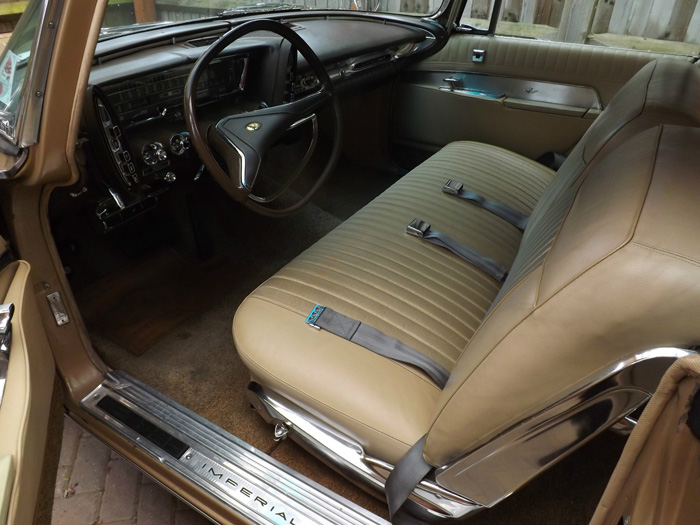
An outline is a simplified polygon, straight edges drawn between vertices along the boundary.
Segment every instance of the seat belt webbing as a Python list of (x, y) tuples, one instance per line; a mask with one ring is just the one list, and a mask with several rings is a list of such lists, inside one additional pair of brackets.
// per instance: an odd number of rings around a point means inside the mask
[(445, 368), (435, 361), (396, 339), (372, 327), (337, 312), (325, 306), (316, 305), (305, 321), (316, 329), (321, 328), (336, 335), (361, 346), (381, 356), (417, 367), (426, 373), (440, 388), (444, 388), (450, 374)]
[(433, 467), (424, 460), (423, 453), (423, 448), (427, 438), (427, 434), (417, 441), (399, 461), (387, 479), (385, 486), (385, 490), (391, 522), (396, 525), (412, 525), (426, 522), (411, 515), (407, 510), (405, 506), (411, 493), (420, 482), (430, 471)]
[(500, 202), (492, 201), (477, 193), (464, 189), (463, 183), (449, 179), (442, 188), (443, 192), (471, 202), (484, 209), (503, 219), (522, 231), (524, 231), (529, 219), (529, 216), (514, 209)]
[(488, 274), (499, 282), (505, 281), (507, 274), (507, 270), (498, 263), (492, 259), (438, 231), (431, 230), (429, 223), (416, 218), (406, 227), (406, 233), (423, 239), (433, 244), (449, 250), (465, 260)]

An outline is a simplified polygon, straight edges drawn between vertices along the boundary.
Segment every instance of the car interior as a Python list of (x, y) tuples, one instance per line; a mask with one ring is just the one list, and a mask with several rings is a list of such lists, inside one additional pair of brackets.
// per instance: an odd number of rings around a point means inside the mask
[(427, 18), (364, 12), (288, 12), (255, 18), (194, 21), (133, 33), (103, 28), (79, 97), (72, 181), (54, 186), (44, 201), (46, 223), (65, 284), (59, 291), (32, 284), (58, 327), (70, 323), (81, 333), (55, 362), (67, 388), (69, 414), (172, 491), (194, 502), (212, 520), (282, 523), (410, 523), (470, 518), (474, 523), (539, 522), (558, 514), (581, 524), (589, 519), (625, 440), (608, 429), (627, 434), (667, 368), (678, 358), (693, 354), (700, 340), (696, 319), (700, 277), (700, 245), (693, 226), (700, 189), (694, 155), (700, 145), (700, 71), (694, 57), (502, 36), (479, 30), (446, 30), (459, 11), (447, 9)]

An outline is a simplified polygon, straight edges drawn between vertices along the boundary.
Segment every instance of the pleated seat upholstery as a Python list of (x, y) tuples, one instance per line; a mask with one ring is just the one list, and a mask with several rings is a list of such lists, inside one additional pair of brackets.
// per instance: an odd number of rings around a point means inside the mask
[[(455, 174), (472, 189), (529, 214), (555, 172), (547, 168), (502, 149), (476, 143), (463, 142), (450, 145), (405, 177), (258, 288), (239, 309), (235, 317), (237, 349), (256, 380), (270, 384), (309, 409), (323, 399), (349, 427), (361, 422), (365, 427), (356, 434), (377, 433), (367, 444), (394, 459), (424, 431), (434, 400), (441, 390), (419, 371), (378, 356), (365, 349), (322, 331), (317, 332), (303, 322), (315, 304), (323, 304), (372, 326), (426, 354), (450, 371), (499, 291), (499, 282), (447, 251), (405, 234), (406, 225), (417, 215), (440, 230), (509, 267), (516, 256), (522, 235), (518, 229), (487, 211), (440, 192), (448, 177)], [(360, 380), (366, 385), (361, 394), (355, 391), (358, 377), (346, 377), (349, 362), (370, 375)], [(367, 419), (366, 408), (379, 398), (392, 401), (385, 412), (380, 406)], [(323, 373), (309, 373), (311, 365), (322, 362)], [(304, 382), (304, 392), (292, 386)], [(467, 224), (479, 224), (480, 228), (463, 228)], [(304, 347), (302, 358), (297, 351)]]
[[(234, 318), (233, 330), (236, 347), (253, 380), (280, 394), (361, 443), (368, 454), (393, 464), (430, 428), (431, 460), (453, 459), (460, 436), (447, 435), (455, 428), (464, 433), (464, 423), (452, 425), (439, 418), (442, 408), (449, 406), (452, 414), (460, 413), (449, 400), (461, 398), (466, 421), (471, 406), (449, 381), (445, 393), (418, 369), (387, 359), (325, 331), (311, 328), (304, 321), (315, 304), (322, 304), (380, 330), (438, 362), (450, 371), (459, 370), (460, 381), (468, 383), (470, 367), (478, 366), (476, 354), (469, 356), (469, 343), (486, 318), (508, 319), (508, 311), (492, 312), (498, 303), (517, 304), (503, 298), (542, 265), (580, 185), (595, 165), (641, 131), (667, 119), (674, 123), (700, 125), (700, 86), (700, 70), (686, 64), (657, 63), (645, 66), (610, 104), (558, 172), (500, 148), (472, 142), (458, 142), (446, 146), (255, 290), (240, 306)], [(405, 227), (415, 216), (430, 223), (432, 227), (514, 270), (504, 285), (452, 253), (404, 233)], [(532, 216), (524, 235), (518, 229), (483, 209), (439, 191), (449, 177), (464, 183), (466, 188)], [(685, 89), (682, 99), (664, 99), (660, 93), (681, 89)], [(471, 443), (477, 443), (485, 435), (471, 436)], [(479, 414), (495, 408), (479, 406)], [(489, 355), (482, 347), (478, 355)], [(669, 111), (658, 109), (665, 103)]]

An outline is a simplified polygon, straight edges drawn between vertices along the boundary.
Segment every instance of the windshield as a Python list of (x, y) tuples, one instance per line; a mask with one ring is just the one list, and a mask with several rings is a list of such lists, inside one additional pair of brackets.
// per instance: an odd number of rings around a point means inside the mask
[(22, 94), (33, 45), (41, 12), (42, 2), (38, 0), (34, 0), (27, 7), (23, 15), (15, 28), (9, 41), (0, 55), (0, 133), (11, 140), (15, 139), (15, 127), (18, 121), (19, 105)]
[(442, 0), (290, 0), (286, 1), (270, 0), (261, 1), (251, 0), (110, 0), (106, 12), (102, 27), (101, 38), (104, 39), (122, 34), (143, 30), (169, 23), (177, 23), (217, 17), (227, 18), (259, 12), (302, 10), (345, 10), (396, 13), (418, 16), (424, 16), (436, 12)]

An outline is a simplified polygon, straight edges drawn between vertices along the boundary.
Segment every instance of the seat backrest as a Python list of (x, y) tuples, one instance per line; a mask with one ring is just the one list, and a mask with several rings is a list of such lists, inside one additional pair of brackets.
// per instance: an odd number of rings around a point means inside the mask
[(438, 401), (424, 451), (426, 459), (434, 465), (445, 464), (469, 452), (519, 422), (551, 405), (579, 387), (582, 379), (609, 367), (635, 352), (660, 346), (689, 346), (700, 342), (700, 237), (697, 233), (700, 175), (695, 156), (700, 149), (700, 128), (659, 126), (640, 133), (585, 169), (582, 175), (550, 199), (538, 203), (509, 276), (494, 305), (467, 346)]
[(644, 129), (661, 124), (671, 124), (695, 126), (700, 124), (700, 69), (689, 62), (674, 59), (659, 59), (650, 62), (636, 73), (611, 100), (605, 111), (597, 118), (579, 143), (579, 147), (570, 156), (574, 162), (590, 163), (598, 153), (617, 146)]
[[(666, 58), (651, 61), (637, 72), (618, 92), (584, 135), (557, 172), (557, 175), (540, 200), (546, 204), (555, 199), (581, 176), (587, 166), (591, 165), (631, 137), (651, 127), (663, 124), (669, 125), (700, 126), (700, 68), (682, 60)], [(530, 225), (538, 219), (533, 216)]]

